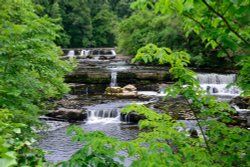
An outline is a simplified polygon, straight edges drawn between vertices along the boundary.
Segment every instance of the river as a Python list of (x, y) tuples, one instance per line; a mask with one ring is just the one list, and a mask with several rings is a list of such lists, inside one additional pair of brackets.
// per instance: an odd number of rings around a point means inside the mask
[[(99, 92), (92, 96), (86, 88), (82, 93), (71, 96), (77, 96), (77, 107), (86, 110), (88, 114), (87, 119), (77, 122), (78, 125), (88, 131), (93, 131), (97, 130), (105, 132), (109, 136), (115, 137), (125, 141), (135, 139), (139, 132), (137, 124), (133, 124), (121, 118), (119, 110), (128, 104), (135, 103), (146, 104), (154, 101), (161, 100), (164, 95), (164, 84), (155, 84), (154, 90), (142, 89), (138, 92), (140, 95), (149, 96), (148, 100), (132, 99), (124, 99), (112, 98), (106, 99), (106, 96), (102, 96), (104, 92)], [(72, 154), (83, 146), (79, 144), (72, 144), (70, 137), (66, 137), (66, 129), (69, 124), (62, 121), (62, 126), (53, 130), (42, 133), (43, 138), (39, 141), (38, 146), (48, 152), (46, 155), (46, 159), (55, 163), (58, 162), (67, 160)], [(227, 85), (233, 83), (236, 78), (235, 74), (202, 73), (198, 73), (197, 77), (203, 89), (208, 91), (206, 92), (217, 97), (223, 101), (228, 101), (237, 96), (242, 92), (235, 86), (227, 88)], [(124, 62), (118, 63), (117, 62), (109, 68), (110, 76), (110, 86), (115, 86), (119, 85), (118, 76), (120, 71), (124, 72), (130, 68), (124, 65)], [(196, 121), (192, 120), (183, 120), (189, 129), (196, 128)], [(124, 165), (128, 167), (132, 160), (127, 160)], [(53, 120), (49, 122), (53, 127)], [(58, 121), (54, 121), (55, 125)]]

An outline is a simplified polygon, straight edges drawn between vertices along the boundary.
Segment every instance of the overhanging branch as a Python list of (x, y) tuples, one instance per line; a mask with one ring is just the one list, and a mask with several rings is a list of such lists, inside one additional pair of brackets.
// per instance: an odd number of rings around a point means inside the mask
[(235, 30), (233, 28), (226, 19), (223, 15), (218, 12), (211, 6), (205, 1), (207, 0), (202, 0), (202, 1), (208, 8), (210, 10), (223, 20), (223, 21), (231, 32), (232, 32), (240, 39), (246, 44), (250, 46), (250, 43), (245, 39)]

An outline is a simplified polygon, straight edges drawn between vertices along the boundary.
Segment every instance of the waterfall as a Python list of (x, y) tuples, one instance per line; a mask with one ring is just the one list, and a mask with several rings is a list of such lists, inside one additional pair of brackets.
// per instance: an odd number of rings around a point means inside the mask
[(197, 75), (198, 79), (198, 81), (202, 84), (228, 84), (233, 83), (236, 79), (236, 75), (234, 74), (219, 74), (212, 73), (208, 74), (199, 74)]
[(81, 50), (79, 57), (87, 57), (89, 54), (90, 50)]
[(115, 50), (112, 49), (111, 52), (113, 56), (116, 56), (116, 54)]
[(89, 110), (88, 112), (88, 116), (87, 123), (120, 123), (120, 114), (119, 110), (121, 109), (118, 108), (114, 108), (116, 109), (105, 109), (93, 110)]
[(114, 87), (117, 86), (117, 72), (111, 72), (111, 80), (110, 87)]
[(87, 86), (85, 90), (85, 94), (88, 95), (89, 93), (89, 87)]
[(197, 78), (200, 83), (201, 87), (205, 90), (210, 94), (214, 95), (233, 96), (231, 97), (239, 95), (241, 92), (241, 90), (236, 86), (228, 86), (228, 85), (233, 83), (236, 79), (236, 75), (234, 74), (218, 74), (212, 73), (208, 74), (204, 73), (201, 73), (197, 75)]
[(71, 60), (75, 55), (75, 51), (74, 50), (70, 50), (67, 55)]
[[(86, 112), (87, 110), (87, 122), (85, 123), (89, 124), (104, 123), (104, 124), (109, 123), (121, 123), (123, 119), (120, 112), (120, 109), (127, 105), (132, 103), (143, 104), (149, 103), (148, 101), (144, 102), (133, 101), (127, 100), (121, 100), (117, 101), (94, 105), (86, 107), (85, 108)], [(124, 120), (129, 121), (129, 119), (128, 117)]]

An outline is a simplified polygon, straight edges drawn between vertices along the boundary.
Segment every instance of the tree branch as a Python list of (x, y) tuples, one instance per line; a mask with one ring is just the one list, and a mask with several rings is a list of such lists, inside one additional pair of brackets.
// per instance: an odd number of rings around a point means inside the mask
[(208, 8), (210, 10), (223, 20), (224, 22), (231, 32), (232, 32), (240, 39), (246, 44), (250, 46), (250, 43), (245, 39), (235, 30), (233, 28), (226, 19), (223, 15), (218, 12), (211, 6), (205, 1), (207, 0), (202, 0), (202, 1)]
[[(184, 14), (184, 16), (185, 16), (197, 23), (204, 31), (206, 29), (204, 25), (200, 22), (191, 16), (187, 14)], [(219, 47), (226, 53), (228, 57), (231, 57), (229, 53), (226, 49), (226, 48), (223, 47), (220, 43), (215, 40), (214, 40)]]
[(193, 113), (197, 122), (197, 124), (199, 128), (201, 131), (203, 138), (205, 142), (206, 147), (210, 155), (212, 155), (212, 152), (209, 146), (207, 139), (203, 130), (200, 124), (200, 121), (197, 115), (195, 110), (194, 110), (192, 106), (189, 102), (185, 96), (186, 103), (187, 102), (189, 106), (189, 107)]

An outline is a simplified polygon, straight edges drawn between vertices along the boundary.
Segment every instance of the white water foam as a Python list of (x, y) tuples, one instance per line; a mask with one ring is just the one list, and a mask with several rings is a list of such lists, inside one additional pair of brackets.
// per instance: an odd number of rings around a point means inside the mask
[(152, 96), (154, 96), (161, 97), (166, 96), (166, 93), (162, 92), (159, 93), (155, 91), (138, 91), (138, 95)]
[(227, 96), (234, 97), (240, 95), (240, 94), (242, 91), (236, 86), (229, 86), (229, 84), (232, 84), (236, 79), (236, 74), (222, 74), (208, 73), (210, 74), (205, 73), (201, 73), (197, 75), (197, 78), (200, 83), (200, 86), (210, 94), (212, 95), (219, 96)]
[(91, 50), (81, 50), (79, 57), (87, 57), (89, 55), (90, 51)]
[(93, 106), (86, 107), (86, 108), (88, 112), (88, 116), (86, 124), (104, 124), (117, 123), (121, 123), (121, 117), (120, 110), (121, 108), (126, 106), (126, 105), (134, 103), (139, 104), (145, 104), (150, 102), (148, 101), (140, 101), (142, 102), (134, 101), (118, 101), (109, 103), (103, 104), (101, 104)]
[(74, 50), (70, 50), (67, 55), (71, 60), (75, 55), (75, 51)]
[(114, 109), (112, 110), (109, 109), (105, 110), (92, 110), (88, 111), (88, 116), (87, 123), (89, 124), (104, 123), (102, 124), (114, 123), (118, 123), (122, 122), (120, 120), (120, 114), (119, 109)]
[(117, 72), (111, 72), (111, 80), (110, 87), (114, 87), (117, 86)]
[(113, 72), (127, 71), (128, 70), (132, 67), (129, 66), (109, 66), (111, 67), (107, 67), (107, 69)]

